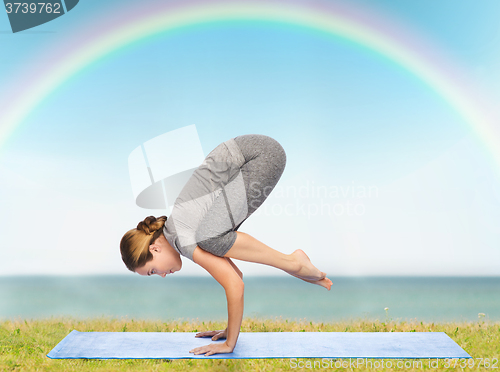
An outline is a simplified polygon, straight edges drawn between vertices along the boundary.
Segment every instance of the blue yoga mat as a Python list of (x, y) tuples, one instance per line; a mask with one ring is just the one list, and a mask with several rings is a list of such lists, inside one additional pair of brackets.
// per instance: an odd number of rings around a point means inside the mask
[(72, 359), (76, 358), (97, 359), (161, 359), (210, 358), (235, 359), (258, 358), (427, 358), (471, 358), (468, 354), (443, 332), (277, 332), (241, 332), (236, 346), (232, 354), (217, 354), (206, 357), (189, 353), (191, 349), (214, 342), (224, 342), (223, 340), (213, 341), (209, 338), (195, 338), (195, 333), (171, 332), (80, 332), (74, 330), (59, 343), (47, 356), (54, 359)]

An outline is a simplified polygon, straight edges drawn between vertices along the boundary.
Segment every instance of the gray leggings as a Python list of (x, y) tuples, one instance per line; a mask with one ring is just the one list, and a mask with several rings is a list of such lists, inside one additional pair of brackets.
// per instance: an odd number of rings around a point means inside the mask
[(245, 163), (241, 167), (241, 171), (246, 191), (248, 210), (246, 218), (237, 226), (223, 235), (206, 240), (197, 244), (203, 249), (218, 256), (224, 256), (234, 243), (236, 239), (236, 232), (241, 225), (266, 199), (274, 188), (281, 176), (284, 170), (286, 162), (286, 155), (284, 150), (280, 144), (272, 138), (264, 135), (253, 134), (236, 136), (234, 139), (240, 149), (245, 159)]

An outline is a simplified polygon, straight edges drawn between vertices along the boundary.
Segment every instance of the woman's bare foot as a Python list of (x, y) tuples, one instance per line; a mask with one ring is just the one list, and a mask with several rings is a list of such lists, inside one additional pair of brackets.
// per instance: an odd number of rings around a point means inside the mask
[(289, 272), (290, 274), (306, 281), (313, 282), (320, 281), (326, 277), (326, 273), (322, 272), (313, 265), (308, 257), (305, 252), (300, 249), (296, 249), (291, 255), (296, 259), (299, 264), (299, 269), (295, 272)]
[(328, 278), (322, 278), (324, 279), (313, 281), (315, 280), (309, 280), (299, 277), (295, 275), (291, 274), (292, 275), (300, 279), (313, 284), (319, 285), (327, 289), (329, 291), (332, 285), (332, 281)]

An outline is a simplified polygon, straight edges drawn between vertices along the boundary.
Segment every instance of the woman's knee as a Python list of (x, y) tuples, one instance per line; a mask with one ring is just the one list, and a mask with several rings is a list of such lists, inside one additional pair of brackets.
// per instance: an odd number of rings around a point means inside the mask
[(279, 142), (273, 138), (265, 135), (257, 134), (248, 134), (235, 137), (234, 139), (240, 148), (246, 161), (249, 161), (263, 155), (267, 155), (277, 160), (284, 165), (286, 162), (286, 155), (285, 151)]

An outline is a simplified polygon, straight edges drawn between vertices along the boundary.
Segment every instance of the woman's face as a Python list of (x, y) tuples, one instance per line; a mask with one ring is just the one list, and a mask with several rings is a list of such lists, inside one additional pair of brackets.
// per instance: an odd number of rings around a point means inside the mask
[(150, 251), (154, 258), (141, 267), (136, 269), (137, 273), (144, 276), (148, 276), (156, 274), (162, 277), (180, 270), (182, 266), (182, 262), (179, 253), (169, 245), (164, 236), (160, 236), (150, 247)]

